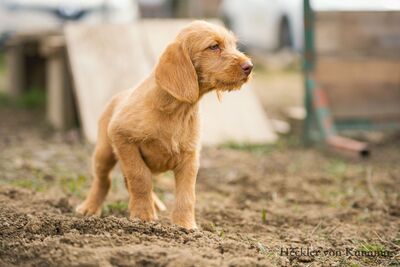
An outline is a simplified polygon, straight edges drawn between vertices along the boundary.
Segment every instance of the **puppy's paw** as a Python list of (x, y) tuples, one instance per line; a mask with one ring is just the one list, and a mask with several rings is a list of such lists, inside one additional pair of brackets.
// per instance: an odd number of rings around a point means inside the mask
[(172, 221), (173, 223), (182, 227), (186, 229), (191, 230), (198, 229), (193, 215), (184, 215), (177, 213), (173, 213), (172, 217)]
[(182, 225), (179, 226), (181, 226), (188, 230), (195, 230), (199, 228), (197, 227), (196, 223), (186, 223)]
[(198, 228), (195, 222), (176, 222), (174, 221), (173, 223), (178, 225), (188, 230), (194, 230), (198, 229)]
[(155, 209), (154, 204), (150, 202), (151, 203), (143, 202), (136, 202), (135, 204), (131, 203), (130, 207), (130, 218), (133, 219), (139, 219), (146, 222), (153, 221), (158, 219)]
[(130, 218), (131, 219), (139, 219), (143, 221), (148, 222), (153, 221), (158, 219), (158, 217), (156, 213), (155, 212), (147, 211), (131, 211)]
[(75, 208), (76, 213), (81, 214), (87, 216), (100, 216), (101, 214), (101, 207), (96, 206), (98, 205), (92, 205), (88, 203), (84, 202), (79, 205)]

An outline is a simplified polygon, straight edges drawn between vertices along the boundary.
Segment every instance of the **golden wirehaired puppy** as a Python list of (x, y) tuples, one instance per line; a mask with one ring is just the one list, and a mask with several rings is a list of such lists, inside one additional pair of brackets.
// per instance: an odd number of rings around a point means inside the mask
[(77, 207), (76, 212), (86, 215), (100, 215), (102, 204), (110, 188), (110, 171), (119, 160), (130, 196), (129, 205), (130, 217), (148, 221), (157, 219), (155, 207), (162, 208), (162, 204), (152, 191), (152, 175), (170, 170), (174, 171), (176, 186), (176, 202), (172, 214), (172, 222), (188, 229), (196, 228), (195, 215), (195, 185), (199, 164), (200, 143), (199, 138), (199, 101), (204, 94), (213, 90), (226, 91), (240, 88), (248, 79), (253, 66), (249, 58), (237, 50), (235, 36), (222, 27), (201, 21), (195, 21), (182, 30), (161, 56), (155, 69), (148, 78), (132, 90), (122, 92), (111, 99), (99, 121), (98, 139), (93, 158), (93, 181), (89, 192), (85, 201)]

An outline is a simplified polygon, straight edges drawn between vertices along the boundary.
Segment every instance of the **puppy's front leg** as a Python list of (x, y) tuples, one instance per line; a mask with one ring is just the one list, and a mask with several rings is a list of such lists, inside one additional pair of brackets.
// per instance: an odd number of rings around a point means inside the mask
[(157, 219), (152, 193), (152, 173), (143, 160), (143, 159), (138, 148), (135, 144), (125, 142), (122, 140), (118, 140), (114, 143), (114, 147), (120, 161), (122, 170), (126, 180), (126, 184), (130, 195), (129, 205), (131, 218), (138, 218), (144, 221), (149, 221)]
[(185, 228), (189, 229), (193, 229), (197, 228), (195, 220), (195, 185), (199, 166), (197, 153), (192, 153), (194, 154), (185, 155), (184, 159), (174, 171), (176, 184), (176, 201), (174, 209), (172, 215), (172, 219), (173, 223), (177, 224)]

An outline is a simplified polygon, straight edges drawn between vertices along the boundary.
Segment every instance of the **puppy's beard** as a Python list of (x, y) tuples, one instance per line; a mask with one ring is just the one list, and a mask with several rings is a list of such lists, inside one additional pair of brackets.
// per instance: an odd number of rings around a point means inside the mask
[(222, 102), (222, 91), (221, 91), (217, 89), (216, 92), (217, 98), (219, 102)]
[(218, 99), (221, 103), (223, 94), (221, 93), (228, 91), (228, 92), (240, 89), (244, 83), (246, 83), (249, 79), (249, 77), (248, 77), (233, 81), (231, 80), (227, 81), (220, 79), (209, 80), (205, 79), (200, 79), (200, 89), (202, 94), (215, 90)]
[(215, 89), (217, 91), (228, 91), (239, 90), (244, 83), (247, 82), (247, 79), (242, 79), (244, 80), (234, 81), (220, 81), (222, 80), (217, 81), (217, 85)]

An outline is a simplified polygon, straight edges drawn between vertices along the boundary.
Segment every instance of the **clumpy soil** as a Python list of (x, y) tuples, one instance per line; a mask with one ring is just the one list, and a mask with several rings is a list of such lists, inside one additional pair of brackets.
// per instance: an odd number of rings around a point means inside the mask
[(364, 161), (343, 158), (315, 149), (301, 147), (295, 138), (288, 138), (273, 146), (242, 146), (231, 144), (218, 148), (207, 148), (203, 150), (197, 186), (197, 212), (198, 230), (187, 231), (169, 223), (169, 212), (173, 204), (173, 177), (170, 173), (154, 178), (155, 190), (168, 206), (168, 211), (159, 214), (160, 220), (151, 224), (129, 220), (126, 203), (128, 198), (119, 169), (114, 172), (113, 185), (101, 218), (86, 218), (74, 214), (74, 208), (83, 198), (90, 182), (90, 154), (93, 147), (82, 142), (78, 133), (72, 131), (65, 134), (56, 134), (45, 126), (41, 113), (1, 108), (0, 113), (0, 266), (398, 266), (400, 262), (400, 143), (397, 138), (390, 138), (372, 146), (373, 154), (371, 159)]

